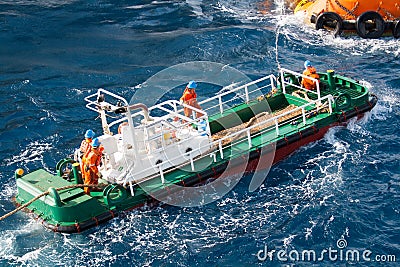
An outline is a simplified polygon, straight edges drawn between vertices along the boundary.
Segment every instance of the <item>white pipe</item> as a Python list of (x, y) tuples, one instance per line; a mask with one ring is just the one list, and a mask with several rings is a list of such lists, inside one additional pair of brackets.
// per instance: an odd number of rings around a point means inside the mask
[(149, 112), (148, 108), (145, 104), (141, 103), (136, 103), (138, 104), (135, 104), (128, 106), (129, 111), (130, 110), (141, 109), (143, 112), (144, 116), (147, 122), (148, 121), (153, 121), (153, 119), (149, 116)]

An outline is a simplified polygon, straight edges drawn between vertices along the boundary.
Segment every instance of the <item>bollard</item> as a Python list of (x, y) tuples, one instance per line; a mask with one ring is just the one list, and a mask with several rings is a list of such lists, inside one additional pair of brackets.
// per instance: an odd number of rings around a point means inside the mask
[(334, 70), (327, 70), (327, 74), (329, 89), (332, 91), (336, 90), (336, 87), (335, 78), (333, 77), (335, 73)]
[(15, 179), (21, 178), (23, 176), (24, 172), (24, 170), (20, 168), (16, 170), (15, 173)]
[(80, 164), (77, 162), (76, 162), (72, 164), (72, 169), (74, 177), (75, 184), (82, 184), (82, 180), (81, 177), (79, 173)]
[(51, 187), (49, 187), (48, 190), (50, 196), (52, 196), (55, 202), (56, 206), (61, 207), (62, 205), (61, 199), (60, 196), (55, 188)]

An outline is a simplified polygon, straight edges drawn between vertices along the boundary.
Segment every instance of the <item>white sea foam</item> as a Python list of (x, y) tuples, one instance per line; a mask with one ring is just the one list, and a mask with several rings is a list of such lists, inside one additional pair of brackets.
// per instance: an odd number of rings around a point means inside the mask
[(35, 231), (39, 232), (44, 230), (42, 226), (33, 220), (29, 218), (24, 225), (19, 229), (8, 230), (4, 230), (0, 233), (2, 237), (0, 240), (0, 247), (2, 248), (0, 251), (0, 258), (8, 260), (17, 262), (23, 264), (30, 261), (35, 260), (39, 258), (41, 253), (44, 249), (49, 248), (46, 246), (42, 247), (36, 244), (28, 249), (26, 249), (20, 245), (18, 239), (28, 236), (32, 235)]
[(289, 235), (289, 236), (283, 239), (283, 247), (287, 248), (291, 243), (294, 239), (295, 237), (296, 239), (297, 235)]
[(312, 238), (312, 234), (313, 230), (317, 224), (318, 223), (312, 220), (311, 220), (308, 222), (312, 225), (311, 226), (306, 228), (305, 231), (305, 239), (308, 240), (311, 236)]
[(364, 55), (375, 55), (381, 53), (392, 56), (397, 57), (400, 55), (400, 40), (389, 37), (383, 37), (379, 39), (364, 39), (355, 35), (340, 37), (335, 37), (331, 34), (325, 31), (320, 30), (318, 31), (311, 25), (306, 24), (304, 16), (302, 13), (295, 14), (285, 14), (285, 11), (281, 10), (273, 19), (278, 27), (281, 28), (280, 33), (293, 42), (301, 42), (311, 46), (319, 47), (324, 46), (333, 47), (337, 53), (348, 54), (357, 56)]
[(83, 90), (78, 88), (73, 88), (70, 90), (76, 94), (74, 95), (80, 96), (78, 95), (83, 95), (83, 93), (87, 93)]
[(30, 142), (18, 155), (11, 156), (13, 157), (9, 159), (5, 159), (6, 165), (8, 166), (20, 163), (26, 164), (26, 163), (34, 161), (39, 161), (43, 162), (43, 154), (47, 151), (53, 148), (53, 144), (54, 143), (43, 140), (39, 141), (36, 141), (38, 140)]
[[(58, 7), (61, 6), (74, 3), (77, 0), (62, 0), (64, 1), (56, 0), (33, 0), (28, 2), (31, 5), (35, 5), (48, 8)], [(19, 2), (24, 3), (26, 3), (26, 1), (11, 1), (15, 4)]]
[[(15, 196), (15, 184), (13, 180), (13, 185), (8, 184), (3, 184), (2, 189), (0, 191), (0, 198), (3, 199), (10, 199)], [(0, 176), (0, 180), (3, 181), (5, 180)], [(11, 178), (11, 173), (10, 176)]]

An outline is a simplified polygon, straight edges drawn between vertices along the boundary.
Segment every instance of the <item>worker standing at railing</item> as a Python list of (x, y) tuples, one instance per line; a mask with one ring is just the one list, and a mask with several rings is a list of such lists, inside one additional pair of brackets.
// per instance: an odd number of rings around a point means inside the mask
[(318, 81), (316, 82), (310, 79), (308, 79), (304, 77), (302, 79), (301, 84), (305, 89), (312, 90), (316, 90), (317, 86), (317, 82), (319, 83), (319, 75), (318, 75), (316, 70), (315, 67), (314, 68), (309, 60), (306, 60), (304, 63), (305, 70), (303, 71), (303, 75), (316, 79)]
[(84, 138), (85, 136), (84, 140), (82, 140), (79, 150), (76, 150), (75, 154), (74, 152), (74, 160), (80, 163), (80, 167), (82, 171), (83, 167), (82, 159), (86, 154), (90, 152), (92, 147), (91, 146), (92, 140), (95, 136), (95, 134), (93, 130), (89, 129), (85, 132)]
[[(89, 185), (97, 185), (98, 183), (99, 175), (100, 177), (98, 168), (101, 162), (102, 153), (104, 149), (100, 142), (98, 138), (94, 138), (91, 145), (91, 150), (82, 158), (83, 166), (82, 172), (83, 176), (84, 184)], [(90, 188), (86, 187), (84, 189), (85, 193), (89, 194), (91, 190)]]
[[(195, 91), (197, 87), (197, 83), (194, 81), (190, 81), (187, 85), (185, 89), (181, 98), (180, 99), (181, 103), (191, 106), (200, 110), (201, 110), (201, 108), (197, 101), (197, 95)], [(184, 113), (186, 117), (190, 117), (192, 115), (192, 111), (193, 110), (188, 107), (184, 107)], [(198, 112), (197, 111), (196, 115), (197, 119), (199, 116), (203, 115)]]

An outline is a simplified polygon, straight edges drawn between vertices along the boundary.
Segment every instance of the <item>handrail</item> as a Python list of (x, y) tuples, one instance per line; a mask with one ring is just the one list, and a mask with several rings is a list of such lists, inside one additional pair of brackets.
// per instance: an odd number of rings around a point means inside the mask
[[(86, 105), (87, 108), (93, 111), (97, 112), (99, 111), (90, 105), (99, 106), (99, 104), (97, 101), (99, 96), (103, 93), (107, 95), (111, 96), (119, 100), (123, 101), (126, 106), (129, 106), (128, 102), (122, 97), (106, 90), (102, 88), (99, 88), (96, 93), (90, 95), (84, 98), (85, 101), (88, 102)], [(96, 97), (95, 101), (94, 101), (90, 99), (94, 97)]]
[[(305, 111), (305, 107), (315, 104), (319, 101), (323, 100), (328, 99), (329, 102), (334, 101), (332, 95), (328, 95), (318, 100), (315, 100), (289, 111), (286, 112), (273, 117), (269, 119), (256, 124), (250, 127), (246, 128), (222, 138), (219, 140), (223, 140), (231, 138), (246, 132), (247, 130), (251, 130), (264, 124), (266, 124), (273, 121), (276, 125), (279, 118), (283, 117), (291, 113), (293, 113), (299, 110), (302, 110), (303, 120), (304, 125), (306, 122)], [(279, 135), (279, 130), (280, 129), (276, 128), (277, 135)], [(331, 109), (329, 113), (333, 113)]]
[[(295, 72), (284, 68), (280, 68), (281, 77), (282, 83), (282, 89), (284, 94), (286, 94), (286, 89), (285, 85), (288, 84), (305, 91), (315, 94), (317, 94), (318, 99), (320, 99), (321, 98), (319, 81), (316, 79), (308, 76), (301, 73)], [(315, 82), (317, 88), (316, 92), (312, 90), (309, 90), (305, 88), (298, 86), (289, 82), (286, 82), (284, 78), (284, 73), (288, 73), (292, 74), (296, 76), (301, 76), (302, 78), (306, 78), (314, 82)]]
[[(279, 119), (290, 114), (301, 110), (304, 125), (306, 125), (306, 108), (323, 100), (327, 99), (329, 106), (329, 113), (332, 113), (333, 96), (329, 95), (322, 98), (320, 96), (319, 84), (317, 82), (317, 89), (318, 99), (309, 102), (299, 107), (255, 124), (251, 126), (217, 140), (198, 147), (193, 152), (187, 153), (193, 170), (194, 167), (191, 153), (198, 151), (209, 150), (210, 145), (216, 149), (204, 155), (209, 155), (215, 157), (218, 150), (222, 159), (224, 156), (223, 141), (239, 136), (245, 133), (248, 137), (244, 140), (239, 139), (230, 143), (233, 144), (247, 140), (250, 149), (252, 146), (251, 130), (271, 122), (275, 127), (276, 136), (279, 136), (279, 127), (288, 123), (287, 121), (282, 124), (279, 123)], [(248, 103), (250, 99), (250, 94), (261, 89), (259, 88), (249, 91), (249, 87), (269, 79), (271, 84), (262, 85), (262, 88), (275, 87), (274, 82), (276, 79), (273, 74), (269, 75), (217, 95), (200, 102), (200, 104), (205, 104), (217, 100), (218, 104), (210, 108), (219, 106), (220, 113), (224, 111), (223, 105), (236, 98), (232, 98), (222, 103), (222, 97), (238, 92), (240, 90), (244, 90), (244, 97)], [(175, 100), (169, 100), (149, 108), (149, 111), (158, 109), (167, 112), (168, 116), (173, 115), (189, 122), (193, 122), (198, 120), (181, 115), (183, 109), (178, 110), (178, 106), (181, 106), (192, 109), (194, 112), (202, 114), (202, 118), (208, 118), (207, 112), (185, 104), (181, 104)], [(135, 172), (134, 176), (132, 172), (134, 170), (131, 165), (124, 173), (125, 177), (124, 184), (135, 180), (134, 177), (139, 177), (143, 174), (158, 167), (161, 177), (163, 177), (163, 165), (171, 162), (182, 157), (182, 154), (151, 167)], [(85, 99), (88, 103), (86, 106), (90, 109), (99, 112), (97, 108), (100, 104), (96, 101), (92, 101), (93, 97), (99, 97), (100, 93), (104, 93), (124, 102), (128, 106), (128, 102), (123, 98), (119, 96), (100, 88), (96, 93), (86, 97)], [(133, 118), (140, 115), (143, 112), (139, 111), (132, 114), (128, 113), (126, 117), (118, 119), (109, 124), (110, 127), (120, 122), (127, 120), (131, 122), (133, 128)], [(282, 68), (281, 71), (283, 93), (285, 93), (285, 84), (292, 84), (285, 81), (283, 77), (285, 72), (306, 77), (314, 81), (318, 81), (316, 79)], [(162, 126), (166, 123), (167, 127), (175, 126), (167, 121), (168, 117), (163, 116), (158, 120), (143, 127), (150, 127), (160, 122)], [(258, 132), (261, 134), (267, 131), (271, 131), (271, 127), (267, 127)], [(166, 105), (172, 106), (170, 110)], [(178, 144), (185, 141), (181, 139)], [(206, 133), (210, 134), (209, 129)], [(122, 180), (123, 176), (118, 177)]]
[(218, 97), (218, 96), (222, 96), (221, 97), (231, 93), (233, 93), (239, 90), (244, 88), (255, 84), (265, 80), (269, 78), (271, 77), (269, 76), (273, 76), (273, 74), (269, 74), (271, 75), (265, 76), (256, 80), (240, 86), (234, 89), (230, 90), (226, 92), (224, 92), (213, 97), (207, 99), (201, 102), (198, 103), (200, 104), (205, 103), (210, 101)]
[[(306, 124), (305, 108), (309, 106), (313, 105), (320, 101), (328, 100), (329, 106), (329, 112), (331, 115), (332, 111), (331, 105), (334, 100), (332, 95), (328, 95), (324, 97), (307, 103), (294, 109), (290, 110), (286, 112), (273, 117), (267, 120), (258, 123), (246, 128), (233, 133), (215, 141), (210, 144), (204, 145), (195, 149), (199, 151), (210, 146), (217, 148), (203, 156), (213, 156), (218, 150), (222, 159), (224, 158), (223, 152), (223, 148), (222, 144), (224, 140), (230, 139), (245, 133), (247, 137), (246, 139), (250, 148), (252, 147), (251, 138), (248, 137), (252, 135), (251, 134), (251, 130), (265, 124), (273, 122), (277, 136), (279, 136), (279, 126), (289, 123), (287, 121), (283, 124), (279, 124), (279, 119), (289, 114), (297, 112), (298, 110), (302, 110), (303, 123)], [(162, 170), (161, 166), (169, 162), (173, 162), (173, 161), (182, 157), (182, 154), (173, 158), (169, 158), (169, 160), (164, 162), (159, 163), (157, 166), (152, 166), (139, 172), (135, 173), (135, 177), (157, 167)], [(124, 185), (131, 180), (128, 179), (132, 170), (130, 170), (124, 181)], [(271, 130), (269, 127), (259, 132), (261, 134), (267, 131)], [(237, 142), (244, 142), (242, 139)]]
[(97, 96), (97, 91), (96, 93), (85, 97), (84, 99), (87, 103), (88, 102), (85, 106), (89, 109), (93, 111), (97, 112), (99, 111), (91, 106), (91, 105), (98, 106), (97, 102), (92, 101), (91, 98)]
[[(204, 109), (206, 111), (208, 111), (218, 107), (219, 112), (221, 115), (224, 111), (223, 105), (229, 103), (227, 102), (232, 102), (236, 100), (238, 98), (242, 98), (242, 97), (246, 98), (246, 93), (249, 97), (249, 99), (251, 94), (259, 90), (261, 90), (271, 86), (271, 88), (274, 88), (273, 85), (274, 84), (270, 85), (259, 87), (254, 90), (249, 91), (245, 92), (245, 94), (238, 94), (233, 98), (232, 98), (227, 101), (222, 102), (222, 97), (219, 95), (217, 95), (218, 99), (218, 104), (209, 107)], [(245, 101), (248, 102), (248, 100)]]
[[(159, 104), (153, 106), (149, 108), (149, 112), (153, 110), (159, 109), (178, 117), (183, 120), (190, 122), (194, 122), (196, 120), (193, 118), (189, 118), (178, 113), (183, 112), (182, 108), (178, 110), (178, 106), (191, 109), (193, 115), (198, 113), (202, 114), (201, 118), (208, 118), (208, 115), (206, 111), (215, 107), (219, 106), (219, 111), (220, 113), (224, 112), (224, 104), (228, 103), (229, 101), (233, 101), (233, 99), (223, 102), (222, 97), (239, 91), (244, 89), (244, 93), (243, 95), (247, 102), (250, 98), (249, 94), (261, 89), (269, 87), (269, 86), (274, 87), (274, 82), (276, 78), (273, 74), (268, 75), (235, 88), (199, 102), (200, 105), (208, 103), (217, 100), (218, 104), (214, 106), (209, 107), (205, 110), (201, 110), (186, 104), (181, 104), (175, 100), (169, 100)], [(127, 107), (130, 104), (123, 98), (119, 96), (104, 89), (100, 88), (96, 93), (85, 97), (85, 101), (87, 101), (86, 107), (92, 111), (99, 112), (98, 108), (99, 104), (97, 101), (97, 99), (102, 93), (109, 95), (123, 102)], [(250, 91), (247, 89), (251, 86), (269, 79), (270, 80), (270, 84)], [(127, 118), (120, 118), (110, 122), (108, 127), (111, 127), (119, 123), (127, 120)], [(140, 111), (136, 112), (132, 113), (130, 117), (133, 118), (143, 113)], [(171, 110), (163, 105), (170, 105), (172, 109)], [(94, 96), (96, 99), (93, 100)]]
[[(251, 86), (266, 80), (270, 78), (270, 82), (269, 86), (274, 87), (274, 83), (272, 82), (277, 79), (276, 78), (273, 74), (269, 74), (271, 75), (268, 75), (240, 86), (233, 89), (229, 89), (228, 91), (218, 94), (212, 97), (206, 99), (198, 103), (201, 105), (203, 105), (210, 102), (214, 100), (218, 100), (218, 104), (207, 108), (207, 110), (212, 108), (219, 107), (219, 112), (222, 114), (224, 110), (223, 105), (224, 104), (228, 102), (229, 101), (223, 102), (222, 101), (222, 97), (226, 96), (226, 95), (234, 93), (240, 90), (244, 89), (244, 97), (246, 101), (247, 102), (248, 102), (250, 98), (249, 94), (257, 90), (254, 90), (249, 92), (248, 89)], [(257, 88), (258, 91), (261, 88)]]
[(100, 93), (102, 92), (111, 96), (120, 100), (124, 102), (127, 107), (130, 104), (125, 100), (126, 99), (122, 97), (106, 90), (102, 88), (99, 88), (97, 94), (98, 92), (98, 96), (102, 95)]

